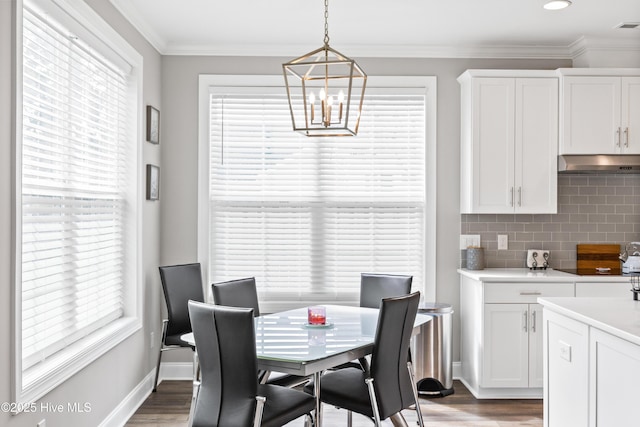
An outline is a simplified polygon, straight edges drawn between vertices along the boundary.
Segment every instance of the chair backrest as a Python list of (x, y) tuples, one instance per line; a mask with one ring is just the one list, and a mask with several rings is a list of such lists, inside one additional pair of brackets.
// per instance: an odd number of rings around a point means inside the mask
[(212, 293), (215, 304), (233, 307), (253, 308), (255, 317), (260, 315), (255, 278), (251, 277), (212, 284)]
[(253, 310), (249, 308), (226, 307), (190, 301), (188, 305), (201, 371), (201, 383), (193, 418), (193, 427), (206, 426), (210, 427), (223, 426), (252, 426), (255, 411), (257, 388), (257, 365)]
[(201, 268), (199, 263), (188, 264), (159, 267), (160, 275), (167, 307), (168, 316), (167, 335), (173, 335), (191, 332), (191, 325), (189, 320), (188, 305), (189, 300), (204, 302), (202, 282)]
[(414, 402), (411, 380), (407, 367), (409, 344), (418, 308), (420, 293), (416, 292), (400, 297), (386, 298), (382, 300), (371, 360), (370, 374), (373, 379), (381, 418), (384, 419), (406, 408)]
[(407, 295), (411, 292), (412, 276), (381, 274), (361, 273), (360, 303), (360, 307), (379, 308), (382, 299), (385, 298)]

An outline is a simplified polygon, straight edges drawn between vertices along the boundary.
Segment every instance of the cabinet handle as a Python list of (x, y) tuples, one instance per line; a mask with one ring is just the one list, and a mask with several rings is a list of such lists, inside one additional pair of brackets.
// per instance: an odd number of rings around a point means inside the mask
[(621, 147), (621, 128), (619, 127), (616, 132), (617, 140), (617, 147)]
[(533, 311), (532, 314), (532, 322), (531, 326), (532, 332), (536, 333), (536, 311)]
[(510, 206), (514, 206), (514, 187), (511, 187), (510, 190)]
[(522, 187), (519, 187), (518, 190), (518, 206), (521, 207), (522, 205)]
[(538, 291), (523, 291), (519, 293), (521, 294), (519, 295), (524, 296), (537, 296), (542, 295), (542, 293)]
[(523, 330), (526, 332), (528, 332), (528, 312), (525, 310), (523, 313), (523, 322), (524, 320)]
[(625, 147), (629, 148), (629, 131), (628, 127), (624, 129), (625, 139)]

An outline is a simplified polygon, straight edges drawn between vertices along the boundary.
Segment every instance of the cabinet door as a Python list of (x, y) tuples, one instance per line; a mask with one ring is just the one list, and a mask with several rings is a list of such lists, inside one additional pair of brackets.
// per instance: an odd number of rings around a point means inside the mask
[(484, 304), (484, 337), (483, 370), (481, 378), (481, 387), (528, 387), (529, 366), (528, 335), (528, 304)]
[(539, 78), (516, 78), (515, 97), (515, 213), (557, 213), (557, 168), (558, 134), (558, 83), (557, 79)]
[(590, 426), (597, 426), (635, 427), (639, 424), (637, 416), (638, 392), (638, 385), (640, 381), (640, 346), (601, 331), (591, 326), (590, 331), (590, 379), (589, 399), (590, 407)]
[(529, 387), (543, 387), (544, 377), (543, 360), (544, 362), (543, 342), (543, 307), (539, 304), (530, 304), (529, 309)]
[(474, 213), (513, 213), (514, 191), (514, 98), (515, 78), (474, 78), (472, 85), (472, 164), (473, 174), (472, 209)]
[(640, 154), (640, 77), (628, 77), (622, 79), (622, 116), (621, 127), (623, 131), (623, 152), (626, 154)]
[[(546, 353), (547, 361), (547, 385), (544, 389), (544, 416), (545, 426), (552, 427), (574, 427), (597, 426), (588, 422), (589, 410), (589, 326), (545, 309), (544, 315), (547, 349)], [(614, 426), (617, 424), (605, 424), (600, 426)], [(614, 392), (612, 396), (617, 397), (620, 393)]]
[(601, 77), (569, 76), (563, 78), (563, 104), (561, 125), (562, 129), (559, 154), (620, 154), (622, 137), (620, 133), (621, 77)]

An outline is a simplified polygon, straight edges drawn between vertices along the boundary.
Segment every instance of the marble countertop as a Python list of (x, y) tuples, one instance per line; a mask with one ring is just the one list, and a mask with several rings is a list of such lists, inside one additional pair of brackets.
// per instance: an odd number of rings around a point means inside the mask
[(588, 325), (640, 346), (640, 301), (634, 301), (630, 292), (629, 298), (587, 298), (553, 297), (538, 298), (538, 302), (547, 309)]
[(598, 282), (627, 282), (631, 279), (626, 276), (605, 274), (592, 276), (581, 276), (557, 270), (550, 269), (544, 270), (531, 270), (527, 268), (488, 268), (481, 270), (457, 269), (458, 273), (475, 280), (487, 282), (506, 282), (510, 281), (527, 282), (579, 282), (583, 283)]

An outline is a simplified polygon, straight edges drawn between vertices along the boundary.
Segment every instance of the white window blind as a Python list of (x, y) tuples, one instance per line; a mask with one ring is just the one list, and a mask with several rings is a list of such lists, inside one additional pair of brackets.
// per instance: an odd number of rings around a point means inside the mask
[(125, 72), (61, 28), (25, 6), (23, 13), (23, 120), (21, 155), (21, 251), (22, 357), (23, 388), (27, 388), (37, 376), (29, 374), (41, 363), (56, 357), (58, 352), (123, 316), (127, 261), (131, 258), (126, 241), (126, 231), (132, 220), (132, 208), (127, 201), (127, 194), (135, 184), (135, 176), (127, 159), (130, 132), (127, 127), (133, 116), (128, 99), (129, 88)]
[(424, 273), (425, 221), (425, 90), (404, 88), (368, 91), (359, 136), (349, 138), (308, 138), (292, 131), (289, 110), (283, 90), (217, 88), (210, 96), (210, 175), (209, 273), (211, 282), (251, 276), (256, 276), (262, 305), (268, 310), (281, 309), (304, 302), (356, 302), (359, 298), (360, 272), (372, 272), (414, 275), (414, 289), (422, 289)]

